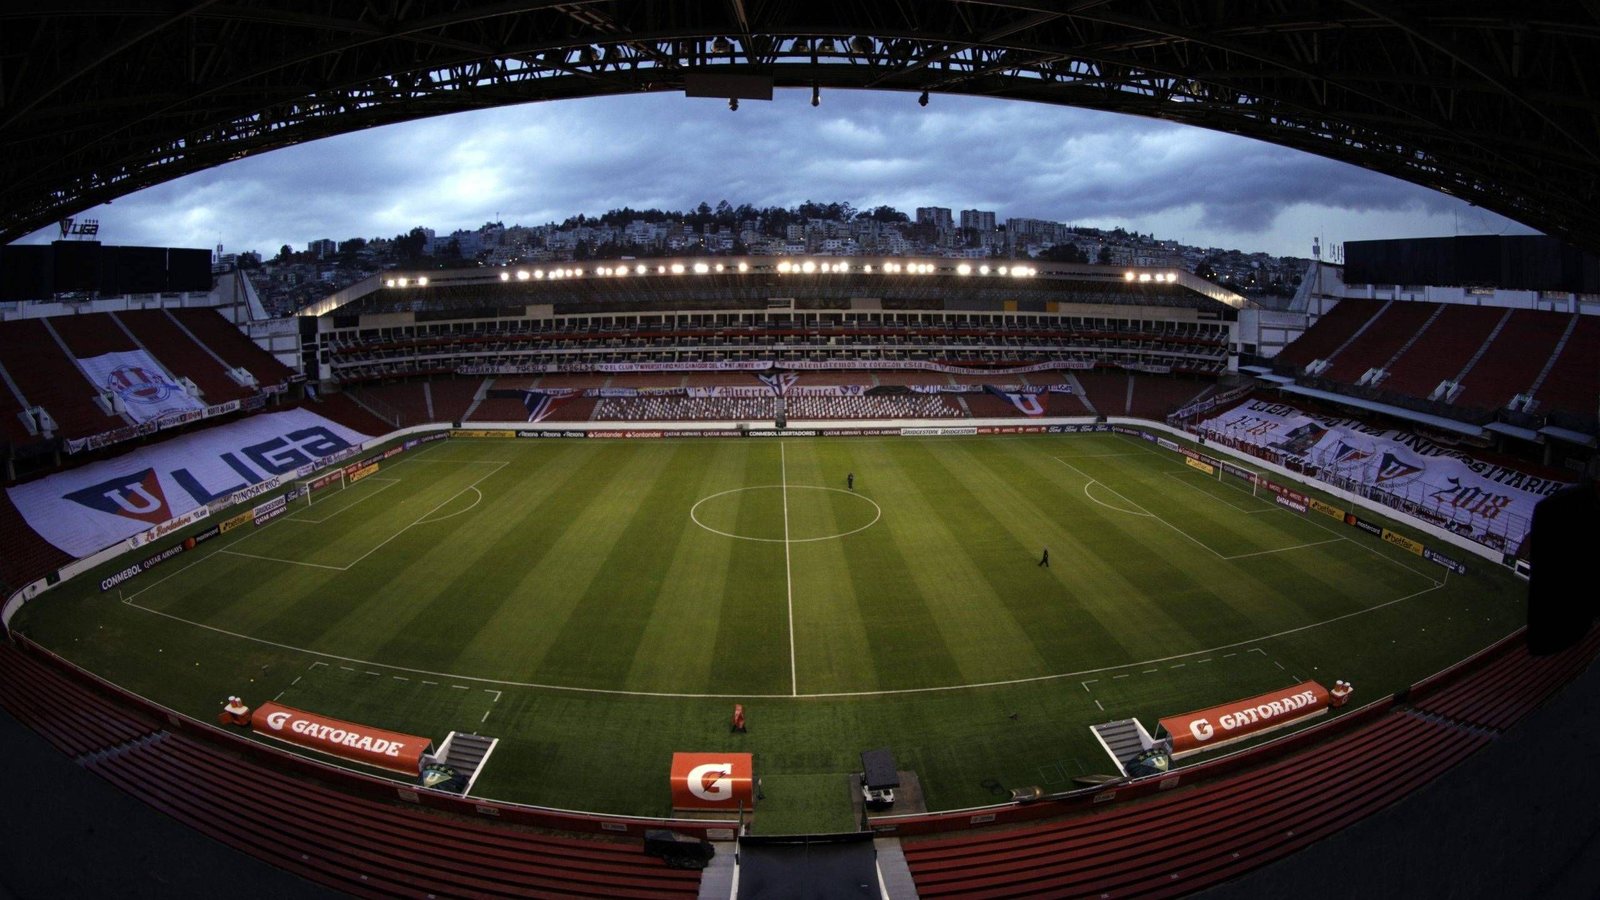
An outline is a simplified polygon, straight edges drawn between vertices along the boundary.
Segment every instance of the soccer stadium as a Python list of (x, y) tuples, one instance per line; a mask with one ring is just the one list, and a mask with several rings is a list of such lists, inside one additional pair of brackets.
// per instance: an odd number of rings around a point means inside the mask
[[(1307, 887), (1336, 841), (1427, 842), (1395, 822), (1441, 797), (1492, 820), (1521, 789), (1507, 770), (1574, 752), (1570, 715), (1600, 645), (1580, 582), (1596, 523), (1562, 504), (1594, 480), (1600, 419), (1600, 244), (1591, 89), (1562, 80), (1600, 35), (1592, 13), (1553, 6), (1537, 24), (1505, 14), (1263, 6), (1229, 21), (1179, 3), (1169, 15), (1114, 1), (1065, 11), (1008, 3), (816, 4), (808, 11), (734, 1), (704, 9), (616, 2), (413, 10), (375, 22), (330, 9), (31, 14), (7, 29), (3, 227), (9, 242), (62, 219), (60, 241), (0, 245), (0, 369), (4, 464), (0, 708), (63, 776), (5, 818), (20, 847), (45, 831), (46, 807), (103, 788), (128, 815), (237, 870), (245, 895), (822, 897), (1275, 895)], [(1168, 118), (1323, 153), (1474, 200), (1549, 234), (1349, 242), (1339, 263), (1313, 260), (1287, 301), (1272, 305), (1180, 266), (919, 255), (706, 254), (384, 269), (275, 316), (248, 271), (204, 250), (103, 245), (75, 214), (153, 183), (293, 143), (441, 112), (639, 89), (757, 102), (779, 87), (838, 87), (985, 94)], [(1515, 849), (1543, 842), (1552, 882), (1507, 863), (1419, 886), (1462, 856), (1405, 868), (1396, 849), (1323, 883), (1339, 894), (1579, 895), (1596, 869), (1536, 828)], [(16, 871), (15, 892), (216, 893), (231, 874), (161, 876), (153, 866), (98, 882)], [(107, 55), (57, 67), (49, 87), (9, 61), (80, 39)], [(181, 58), (204, 46), (230, 58), (182, 74), (122, 65)], [(112, 137), (74, 135), (73, 109), (93, 103)], [(233, 87), (179, 102), (166, 79)], [(1430, 91), (1366, 87), (1432, 72)], [(1332, 74), (1316, 51), (1373, 68)], [(1438, 95), (1471, 110), (1439, 124)], [(1594, 806), (1576, 775), (1565, 802)], [(1515, 61), (1486, 61), (1515, 33)], [(1589, 820), (1554, 821), (1583, 840)]]

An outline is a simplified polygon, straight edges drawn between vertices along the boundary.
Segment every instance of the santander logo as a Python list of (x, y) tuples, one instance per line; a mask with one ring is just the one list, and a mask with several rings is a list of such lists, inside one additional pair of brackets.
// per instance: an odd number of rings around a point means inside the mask
[[(731, 781), (732, 767), (730, 763), (700, 764), (689, 771), (687, 778), (687, 787), (694, 796), (707, 801), (726, 801), (732, 796), (733, 786)], [(709, 780), (707, 776), (716, 776)]]

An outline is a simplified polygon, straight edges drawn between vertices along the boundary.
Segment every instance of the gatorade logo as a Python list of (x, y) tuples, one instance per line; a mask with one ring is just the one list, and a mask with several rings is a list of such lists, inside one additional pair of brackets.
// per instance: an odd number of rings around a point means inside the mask
[(274, 730), (282, 730), (285, 724), (292, 716), (291, 712), (283, 711), (275, 711), (268, 715), (266, 719), (269, 727)]
[(1206, 719), (1198, 719), (1191, 723), (1190, 728), (1191, 734), (1199, 741), (1203, 742), (1209, 740), (1214, 734), (1214, 728)]
[(711, 753), (678, 752), (673, 754), (670, 772), (670, 781), (673, 809), (732, 809), (742, 805), (748, 809), (754, 806), (753, 758), (751, 754), (724, 751)]
[(689, 771), (687, 787), (694, 796), (707, 801), (720, 802), (729, 799), (732, 795), (732, 783), (730, 779), (732, 768), (730, 763), (700, 764)]

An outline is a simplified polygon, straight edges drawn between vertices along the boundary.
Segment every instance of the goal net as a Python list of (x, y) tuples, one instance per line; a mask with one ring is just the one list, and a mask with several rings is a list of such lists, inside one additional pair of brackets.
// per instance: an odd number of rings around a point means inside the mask
[(346, 485), (346, 477), (343, 468), (336, 468), (313, 478), (300, 480), (296, 484), (298, 494), (302, 497), (307, 506), (313, 505), (318, 495), (330, 492), (342, 491)]

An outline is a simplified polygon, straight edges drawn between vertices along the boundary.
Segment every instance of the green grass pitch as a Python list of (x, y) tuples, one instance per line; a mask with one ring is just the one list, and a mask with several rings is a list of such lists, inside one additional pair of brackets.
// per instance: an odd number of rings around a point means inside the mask
[[(849, 818), (842, 782), (863, 749), (887, 745), (920, 778), (931, 809), (959, 808), (1003, 800), (1010, 787), (1070, 788), (1073, 776), (1115, 771), (1087, 726), (1133, 715), (1145, 722), (1311, 679), (1353, 681), (1358, 704), (1403, 687), (1510, 633), (1524, 618), (1524, 592), (1513, 578), (1486, 562), (1462, 578), (1323, 516), (1289, 513), (1233, 478), (1208, 476), (1146, 442), (1108, 434), (993, 438), (590, 441), (447, 440), (388, 460), (371, 478), (297, 502), (285, 517), (222, 535), (104, 594), (85, 576), (29, 604), (13, 625), (92, 670), (181, 711), (209, 720), (230, 693), (441, 739), (453, 728), (502, 739), (473, 794), (541, 805), (640, 815), (668, 815), (667, 769), (672, 751), (750, 750), (768, 786), (768, 830), (835, 830)], [(747, 705), (749, 734), (728, 733), (732, 703)]]

